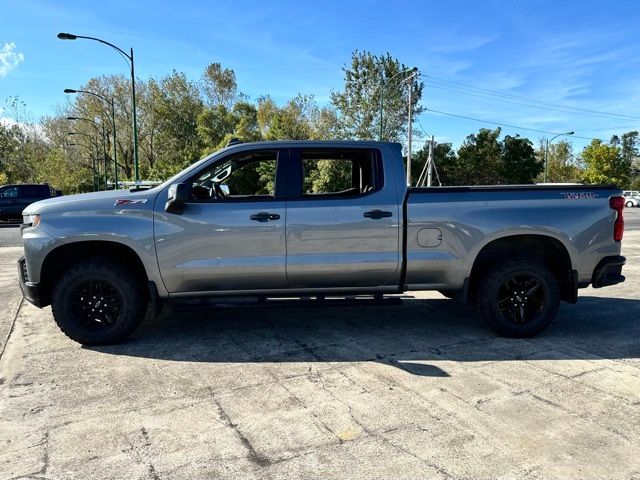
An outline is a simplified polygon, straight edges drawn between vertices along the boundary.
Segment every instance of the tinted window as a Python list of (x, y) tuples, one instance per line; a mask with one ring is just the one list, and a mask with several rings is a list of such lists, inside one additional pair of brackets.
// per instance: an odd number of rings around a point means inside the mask
[(16, 198), (18, 195), (18, 190), (16, 186), (12, 186), (14, 187), (6, 187), (2, 189), (0, 189), (0, 198)]
[(227, 158), (200, 172), (192, 182), (192, 200), (210, 200), (237, 199), (257, 197), (264, 198), (270, 198), (275, 196), (277, 160), (278, 151), (274, 150), (256, 151), (243, 153)]
[(49, 187), (42, 185), (24, 185), (20, 187), (20, 197), (31, 198), (44, 198), (49, 197)]
[(356, 195), (369, 193), (380, 188), (377, 164), (375, 152), (368, 150), (302, 150), (301, 155), (302, 173), (303, 177), (302, 194), (306, 196), (327, 195)]

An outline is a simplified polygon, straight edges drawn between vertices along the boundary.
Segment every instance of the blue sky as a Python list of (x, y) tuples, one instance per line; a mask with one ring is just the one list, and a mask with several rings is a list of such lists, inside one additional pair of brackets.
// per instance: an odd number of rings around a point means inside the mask
[[(551, 132), (576, 131), (576, 136), (609, 138), (612, 134), (640, 128), (640, 3), (633, 1), (426, 1), (218, 1), (151, 2), (142, 0), (106, 2), (0, 0), (0, 107), (8, 96), (19, 95), (33, 119), (52, 113), (64, 100), (63, 88), (76, 88), (95, 75), (127, 72), (125, 62), (112, 50), (93, 41), (61, 41), (55, 38), (59, 31), (101, 37), (124, 48), (134, 47), (138, 77), (159, 77), (175, 68), (198, 80), (205, 66), (216, 60), (235, 70), (241, 90), (253, 98), (267, 93), (281, 104), (299, 92), (314, 95), (320, 103), (327, 103), (331, 90), (342, 88), (342, 67), (355, 49), (389, 53), (434, 79), (424, 89), (423, 104), (430, 109)], [(424, 113), (417, 128), (458, 145), (466, 135), (488, 125), (456, 117)], [(505, 94), (584, 109), (627, 116), (612, 118), (581, 110), (572, 112), (546, 104), (544, 109), (502, 102), (528, 103), (514, 97), (494, 97), (481, 90), (470, 91), (450, 81)], [(504, 127), (504, 133), (524, 135), (534, 140), (550, 135)], [(589, 140), (573, 138), (574, 147), (581, 148)], [(11, 115), (7, 109), (0, 116)]]

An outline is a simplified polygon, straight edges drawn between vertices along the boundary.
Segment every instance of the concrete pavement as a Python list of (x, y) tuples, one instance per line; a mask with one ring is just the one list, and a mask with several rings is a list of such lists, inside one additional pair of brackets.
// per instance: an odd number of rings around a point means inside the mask
[[(49, 309), (39, 310), (26, 303), (20, 310), (0, 365), (0, 478), (88, 479), (92, 478), (171, 479), (212, 478), (414, 478), (496, 479), (640, 478), (640, 294), (640, 232), (626, 232), (623, 252), (629, 259), (626, 284), (601, 290), (585, 289), (577, 306), (563, 305), (556, 323), (541, 336), (528, 340), (502, 339), (486, 328), (471, 309), (431, 293), (410, 294), (401, 306), (322, 308), (219, 309), (195, 314), (174, 314), (146, 322), (129, 342), (115, 346), (86, 349), (68, 340), (55, 326)], [(18, 250), (2, 250), (0, 262), (11, 267), (0, 279), (0, 292), (12, 287)]]
[(0, 248), (0, 354), (0, 358), (13, 326), (19, 308), (22, 304), (21, 294), (17, 278), (17, 269), (16, 262), (22, 253), (22, 247), (10, 247), (8, 248)]

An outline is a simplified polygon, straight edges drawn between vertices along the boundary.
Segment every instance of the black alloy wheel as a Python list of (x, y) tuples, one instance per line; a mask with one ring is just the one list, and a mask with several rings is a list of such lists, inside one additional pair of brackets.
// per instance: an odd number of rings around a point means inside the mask
[(79, 324), (93, 330), (110, 329), (116, 327), (123, 318), (123, 296), (118, 287), (111, 282), (101, 279), (90, 279), (88, 280), (80, 280), (71, 290), (68, 297), (69, 309), (77, 320)]
[(511, 259), (498, 264), (476, 280), (476, 296), (478, 308), (489, 326), (501, 335), (516, 338), (524, 338), (533, 336), (546, 329), (556, 316), (559, 308), (560, 300), (560, 290), (556, 276), (545, 264), (533, 259)]
[(539, 278), (530, 272), (517, 272), (506, 279), (505, 279), (497, 295), (496, 304), (498, 310), (504, 318), (517, 324), (523, 324), (533, 321), (543, 313), (547, 300), (548, 296), (546, 284)]

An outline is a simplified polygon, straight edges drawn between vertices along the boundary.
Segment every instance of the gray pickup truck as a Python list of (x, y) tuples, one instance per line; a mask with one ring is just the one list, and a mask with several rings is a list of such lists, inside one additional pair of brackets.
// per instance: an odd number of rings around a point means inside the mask
[(252, 297), (258, 299), (284, 297), (334, 297), (395, 294), (410, 290), (435, 290), (459, 300), (476, 302), (486, 322), (500, 334), (514, 337), (529, 337), (545, 329), (556, 315), (560, 301), (576, 303), (578, 288), (611, 286), (623, 281), (621, 249), (624, 199), (614, 187), (567, 185), (407, 188), (401, 146), (397, 143), (288, 141), (235, 144), (210, 155), (152, 190), (90, 193), (40, 201), (25, 208), (22, 232), (25, 254), (19, 261), (19, 278), (25, 298), (39, 308), (51, 304), (55, 320), (65, 334), (84, 345), (118, 342), (136, 329), (150, 306), (156, 313), (163, 304), (191, 297)]

